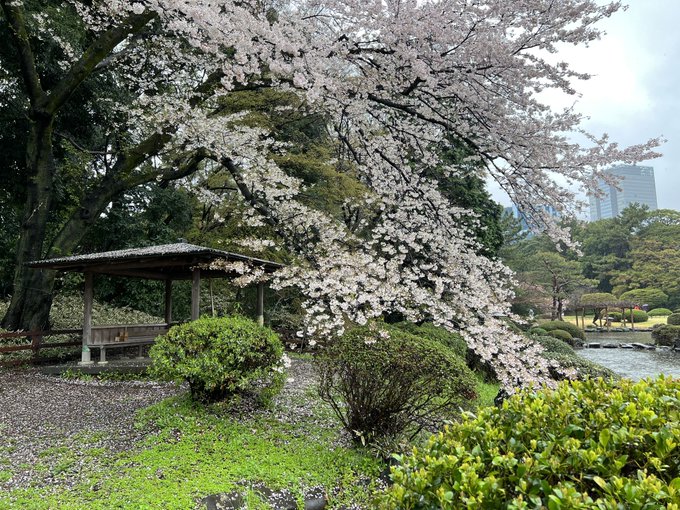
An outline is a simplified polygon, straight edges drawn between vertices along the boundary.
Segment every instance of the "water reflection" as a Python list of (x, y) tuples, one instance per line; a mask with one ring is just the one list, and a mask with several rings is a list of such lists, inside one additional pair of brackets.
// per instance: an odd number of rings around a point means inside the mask
[[(583, 349), (576, 351), (583, 357), (607, 367), (622, 376), (637, 380), (647, 377), (655, 377), (660, 374), (670, 375), (674, 377), (680, 377), (680, 352), (666, 351), (659, 350), (655, 351), (647, 350), (643, 351), (639, 350), (615, 348), (600, 348), (598, 349)], [(653, 343), (650, 332), (638, 332), (612, 333), (599, 333), (587, 334), (587, 342), (614, 343)]]

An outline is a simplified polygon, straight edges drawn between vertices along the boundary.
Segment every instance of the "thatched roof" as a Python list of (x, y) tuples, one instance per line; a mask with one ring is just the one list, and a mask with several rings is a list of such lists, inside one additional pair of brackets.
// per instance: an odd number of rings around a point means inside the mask
[(254, 267), (260, 267), (270, 273), (285, 266), (283, 264), (234, 253), (181, 242), (177, 243), (137, 248), (111, 251), (34, 261), (27, 263), (28, 267), (77, 272), (85, 272), (163, 280), (172, 279), (190, 279), (194, 268), (201, 266), (201, 273), (205, 276), (225, 277), (225, 271), (205, 269), (206, 265), (218, 260), (226, 260), (232, 262), (241, 262)]

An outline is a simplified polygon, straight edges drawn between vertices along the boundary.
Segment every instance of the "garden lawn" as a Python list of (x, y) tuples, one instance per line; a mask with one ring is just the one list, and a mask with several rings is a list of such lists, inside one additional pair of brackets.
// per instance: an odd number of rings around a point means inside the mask
[[(111, 451), (101, 446), (104, 432), (93, 430), (79, 433), (78, 441), (83, 445), (79, 454), (71, 448), (48, 446), (39, 452), (35, 477), (27, 482), (12, 486), (13, 466), (3, 461), (3, 452), (0, 447), (0, 482), (6, 482), (7, 491), (0, 491), (0, 509), (172, 509), (185, 510), (195, 508), (205, 496), (238, 491), (244, 495), (248, 510), (268, 508), (253, 489), (262, 483), (272, 490), (287, 489), (298, 499), (300, 508), (307, 489), (323, 488), (329, 498), (329, 508), (371, 508), (371, 499), (386, 465), (372, 453), (353, 446), (329, 407), (319, 400), (309, 358), (295, 357), (285, 387), (268, 408), (263, 408), (246, 399), (206, 406), (193, 403), (186, 393), (171, 397), (138, 412), (135, 425), (139, 432), (127, 451)], [(490, 404), (498, 389), (498, 385), (485, 383), (480, 378), (477, 385), (480, 405)], [(82, 384), (94, 384), (86, 380)]]
[[(660, 324), (666, 324), (667, 316), (659, 316), (657, 317), (649, 317), (648, 321), (642, 322), (637, 322), (633, 325), (637, 328), (651, 328), (655, 325)], [(565, 315), (563, 320), (572, 324), (576, 324), (576, 319), (574, 315)], [(586, 315), (586, 325), (592, 325), (593, 315)], [(619, 322), (612, 322), (612, 327), (623, 327), (623, 324)], [(630, 327), (630, 322), (626, 322), (625, 327)], [(579, 314), (579, 326), (581, 323), (582, 319)], [(603, 319), (603, 327), (605, 323)]]
[[(100, 457), (95, 463), (86, 458), (71, 459), (66, 451), (44, 451), (43, 457), (60, 456), (57, 462), (47, 463), (55, 470), (53, 484), (14, 488), (0, 495), (0, 509), (192, 509), (205, 496), (237, 490), (244, 493), (249, 509), (267, 508), (251, 488), (258, 483), (266, 484), (271, 489), (289, 489), (301, 502), (306, 488), (323, 487), (330, 499), (330, 509), (342, 504), (367, 504), (384, 464), (367, 451), (350, 447), (347, 436), (339, 430), (337, 421), (329, 408), (319, 403), (314, 386), (305, 381), (298, 386), (292, 381), (268, 409), (258, 408), (246, 399), (206, 407), (192, 403), (186, 394), (169, 398), (138, 413), (136, 427), (148, 432), (143, 440), (130, 451), (108, 456), (105, 450), (97, 450), (91, 454)], [(79, 470), (77, 484), (60, 483), (60, 476), (69, 474), (53, 467), (63, 464), (73, 480), (73, 470)], [(298, 367), (310, 361), (296, 360)]]

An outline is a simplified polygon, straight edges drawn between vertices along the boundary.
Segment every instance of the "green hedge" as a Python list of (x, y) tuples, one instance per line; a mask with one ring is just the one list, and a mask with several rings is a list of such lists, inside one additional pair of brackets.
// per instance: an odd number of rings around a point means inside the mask
[(375, 507), (385, 510), (545, 508), (549, 510), (568, 509), (649, 509), (678, 508), (680, 495), (680, 379), (660, 378), (654, 381), (645, 380), (635, 383), (629, 380), (609, 381), (598, 379), (561, 383), (557, 390), (527, 390), (506, 400), (500, 408), (486, 408), (451, 425), (430, 439), (426, 447), (416, 449), (411, 456), (399, 458), (401, 465), (392, 470), (393, 485), (377, 500)]
[(653, 288), (647, 288), (643, 289), (636, 289), (625, 292), (618, 297), (622, 301), (631, 302), (640, 306), (646, 304), (651, 308), (656, 308), (665, 305), (668, 300), (668, 295), (659, 289)]
[(653, 328), (651, 335), (656, 344), (672, 347), (676, 345), (680, 345), (680, 326), (676, 325), (658, 325)]
[(280, 362), (283, 352), (282, 343), (274, 332), (246, 318), (240, 317), (219, 318), (207, 317), (191, 322), (171, 327), (167, 335), (158, 337), (149, 354), (153, 361), (152, 372), (155, 376), (180, 382), (185, 381), (189, 383), (192, 398), (206, 402), (218, 400), (238, 391), (252, 387), (255, 382), (277, 379), (275, 370)]
[(556, 329), (560, 329), (566, 331), (570, 333), (572, 337), (582, 339), (580, 340), (585, 340), (585, 335), (584, 331), (574, 324), (562, 321), (548, 321), (539, 323), (538, 327), (539, 327), (547, 331), (551, 331)]
[(570, 346), (568, 342), (563, 341), (557, 338), (550, 336), (537, 336), (532, 338), (534, 340), (544, 347), (546, 353), (556, 353), (569, 355), (576, 356), (574, 349)]
[(555, 329), (547, 332), (547, 335), (571, 344), (573, 342), (573, 338), (571, 334), (567, 331), (559, 329)]
[[(649, 319), (648, 315), (645, 311), (641, 310), (632, 310), (632, 315), (635, 323), (645, 322)], [(631, 310), (625, 310), (625, 317), (627, 321), (631, 321)]]
[(547, 335), (548, 331), (540, 327), (533, 327), (529, 329), (527, 333), (530, 335), (534, 336), (543, 336)]
[(674, 313), (670, 315), (669, 315), (667, 319), (667, 324), (670, 325), (680, 325), (680, 313)]
[(622, 316), (623, 316), (621, 312), (610, 312), (608, 313), (608, 317), (610, 317), (613, 322), (621, 322)]
[(670, 309), (664, 308), (656, 308), (647, 312), (650, 317), (663, 316), (667, 316), (672, 314), (673, 313)]

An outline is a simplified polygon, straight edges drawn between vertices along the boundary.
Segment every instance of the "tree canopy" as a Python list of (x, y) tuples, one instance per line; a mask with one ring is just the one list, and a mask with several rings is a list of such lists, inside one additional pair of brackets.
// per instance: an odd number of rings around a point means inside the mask
[[(12, 155), (24, 199), (11, 306), (3, 323), (16, 327), (42, 326), (54, 276), (24, 268), (26, 260), (73, 251), (91, 226), (117, 197), (138, 186), (184, 179), (188, 186), (197, 184), (196, 172), (219, 172), (250, 227), (266, 226), (272, 237), (257, 239), (261, 246), (281, 246), (292, 255), (291, 264), (277, 275), (276, 286), (298, 288), (306, 297), (308, 334), (340, 332), (348, 321), (363, 323), (386, 312), (397, 312), (412, 320), (428, 317), (440, 325), (461, 330), (472, 348), (494, 367), (503, 384), (549, 379), (549, 370), (530, 341), (508, 332), (496, 316), (505, 312), (512, 293), (506, 267), (486, 254), (474, 231), (485, 220), (470, 210), (474, 203), (452, 203), (442, 180), (464, 180), (470, 172), (494, 178), (530, 220), (565, 242), (568, 236), (545, 212), (548, 205), (565, 213), (574, 196), (553, 181), (557, 175), (591, 189), (607, 164), (650, 159), (658, 140), (624, 149), (604, 137), (591, 136), (584, 147), (570, 141), (568, 133), (581, 130), (581, 117), (570, 110), (554, 111), (540, 101), (538, 93), (549, 88), (573, 94), (572, 81), (588, 77), (547, 56), (563, 44), (584, 44), (601, 36), (596, 24), (620, 7), (588, 0), (508, 2), (504, 0), (374, 1), (232, 2), (228, 1), (134, 0), (1, 0), (0, 91), (14, 105), (23, 155)], [(317, 156), (338, 180), (351, 175), (362, 191), (342, 198), (336, 210), (322, 209), (305, 194), (312, 182), (304, 164), (295, 165), (287, 140), (272, 135), (267, 122), (247, 122), (249, 112), (229, 106), (236, 92), (268, 89), (295, 96), (298, 103), (272, 105), (266, 119), (292, 108), (309, 109), (312, 130), (325, 130), (334, 150)], [(446, 148), (463, 156), (445, 159)], [(62, 207), (59, 192), (68, 196), (68, 207)]]

